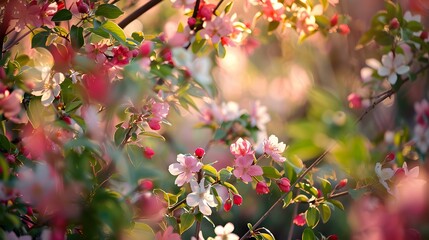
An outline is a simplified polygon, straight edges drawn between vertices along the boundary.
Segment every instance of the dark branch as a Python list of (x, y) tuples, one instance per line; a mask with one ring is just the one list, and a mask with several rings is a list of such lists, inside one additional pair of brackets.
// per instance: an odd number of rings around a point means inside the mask
[(163, 1), (161, 0), (151, 0), (133, 12), (128, 16), (120, 22), (119, 22), (118, 26), (122, 28), (124, 28), (130, 23), (139, 17), (146, 12), (154, 7), (161, 2)]

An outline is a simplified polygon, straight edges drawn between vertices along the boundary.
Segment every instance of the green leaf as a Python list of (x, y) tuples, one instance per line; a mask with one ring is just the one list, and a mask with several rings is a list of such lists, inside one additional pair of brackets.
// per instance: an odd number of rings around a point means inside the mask
[(394, 37), (388, 33), (384, 31), (377, 31), (375, 34), (375, 40), (378, 44), (383, 46), (392, 45), (394, 41)]
[(324, 10), (326, 10), (328, 8), (329, 4), (328, 0), (320, 0), (320, 2), (322, 5)]
[(6, 136), (2, 134), (0, 134), (0, 149), (3, 151), (8, 152), (10, 153), (12, 149), (16, 148), (11, 144)]
[(51, 31), (43, 31), (36, 33), (32, 38), (31, 42), (31, 46), (32, 48), (41, 47), (46, 47), (46, 43), (48, 36), (49, 38), (50, 32)]
[(306, 228), (303, 232), (302, 236), (302, 240), (315, 240), (316, 238), (316, 237), (312, 229), (310, 228)]
[(281, 207), (286, 208), (289, 204), (293, 201), (291, 201), (293, 196), (293, 192), (289, 192), (283, 200), (283, 206)]
[(66, 21), (72, 19), (72, 13), (67, 9), (63, 9), (61, 10), (60, 10), (53, 16), (51, 20), (55, 22)]
[(33, 128), (37, 128), (42, 125), (55, 121), (56, 117), (55, 110), (54, 111), (52, 104), (47, 107), (43, 106), (40, 100), (40, 98), (32, 98), (29, 104), (27, 113), (29, 118), (30, 123), (32, 124)]
[(233, 1), (232, 1), (230, 2), (226, 5), (226, 6), (224, 10), (225, 15), (226, 14), (230, 12), (233, 6)]
[(305, 213), (306, 222), (308, 226), (309, 227), (314, 228), (318, 223), (320, 218), (320, 214), (318, 209), (315, 207), (310, 207)]
[(268, 240), (275, 240), (274, 236), (271, 234), (271, 235), (267, 233), (260, 233), (259, 235), (263, 238), (261, 239)]
[(232, 174), (230, 170), (229, 172), (227, 169), (221, 169), (219, 172), (220, 180), (223, 182), (228, 180), (228, 178), (229, 180)]
[(330, 19), (327, 17), (323, 15), (317, 15), (316, 17), (315, 15), (316, 23), (323, 28), (329, 28), (330, 26)]
[(118, 127), (114, 135), (114, 141), (117, 146), (121, 145), (121, 144), (125, 138), (126, 130), (126, 129), (122, 127)]
[(165, 141), (165, 140), (164, 136), (163, 136), (156, 132), (144, 131), (146, 132), (141, 132), (140, 135), (149, 136), (149, 137), (158, 138), (164, 141)]
[(332, 199), (330, 199), (327, 201), (333, 204), (333, 205), (340, 209), (344, 211), (344, 207), (343, 205), (340, 201)]
[(265, 177), (270, 178), (277, 179), (283, 176), (282, 175), (276, 168), (275, 168), (271, 166), (262, 166), (263, 174)]
[(195, 220), (195, 216), (193, 214), (187, 213), (185, 213), (180, 216), (180, 234), (181, 234), (187, 230), (194, 224)]
[(421, 23), (416, 21), (409, 21), (411, 22), (407, 22), (406, 27), (407, 28), (413, 32), (418, 32), (423, 30), (423, 27)]
[(207, 41), (205, 40), (207, 39), (202, 39), (200, 40), (196, 40), (193, 42), (191, 47), (192, 51), (194, 54), (199, 52), (205, 45)]
[(109, 20), (108, 20), (98, 28), (109, 34), (115, 39), (123, 44), (125, 44), (126, 38), (126, 36), (122, 28), (121, 28), (115, 23)]
[(144, 40), (144, 36), (143, 32), (139, 31), (137, 32), (133, 32), (131, 36), (133, 39), (139, 42), (142, 42)]
[(207, 173), (212, 176), (217, 178), (218, 179), (219, 179), (219, 175), (217, 171), (213, 166), (207, 164), (203, 166), (202, 169)]
[(319, 207), (320, 212), (322, 220), (323, 223), (329, 222), (327, 221), (329, 220), (331, 215), (331, 211), (330, 207), (326, 204), (321, 204)]
[[(0, 174), (2, 177), (2, 181), (6, 182), (9, 178), (9, 174), (10, 174), (8, 170), (9, 170), (9, 166), (7, 160), (2, 156), (0, 156), (0, 166), (1, 170), (2, 170)], [(2, 134), (1, 136), (3, 136)]]
[(231, 184), (227, 182), (223, 182), (222, 185), (223, 185), (232, 191), (233, 193), (238, 194), (239, 194), (238, 190)]
[(224, 44), (219, 43), (217, 44), (215, 44), (216, 52), (217, 56), (221, 58), (224, 58), (226, 55), (226, 50), (224, 46), (222, 45)]
[(296, 196), (294, 200), (294, 202), (308, 202), (309, 198), (305, 195), (301, 194), (297, 196)]
[(83, 103), (79, 100), (72, 102), (66, 104), (65, 111), (67, 113), (69, 113), (75, 110), (81, 106), (82, 104)]
[(124, 13), (124, 12), (119, 9), (119, 8), (112, 4), (103, 4), (99, 6), (95, 12), (95, 15), (98, 16), (102, 16), (110, 19), (114, 19), (118, 17)]
[(277, 21), (273, 21), (269, 23), (268, 28), (268, 32), (271, 32), (277, 29), (280, 24), (281, 23)]
[(74, 25), (72, 25), (70, 31), (70, 38), (73, 49), (77, 50), (81, 48), (84, 44), (83, 29), (82, 27), (78, 27)]
[(325, 179), (321, 179), (321, 181), (322, 193), (325, 195), (323, 196), (327, 196), (332, 190), (332, 187), (330, 182), (329, 181)]

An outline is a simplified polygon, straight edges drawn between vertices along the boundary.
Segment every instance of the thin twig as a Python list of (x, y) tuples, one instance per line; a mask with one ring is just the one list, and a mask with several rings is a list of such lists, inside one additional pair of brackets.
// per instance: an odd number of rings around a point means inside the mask
[[(294, 223), (295, 222), (291, 221), (289, 229), (288, 236), (287, 240), (292, 240), (293, 233), (294, 227)], [(293, 219), (297, 216), (298, 210), (298, 206), (300, 205), (296, 204), (295, 205), (293, 209), (292, 218)], [(299, 189), (297, 192), (297, 196), (299, 193)]]
[(9, 26), (9, 23), (11, 19), (12, 9), (13, 2), (12, 2), (7, 1), (2, 4), (2, 7), (4, 7), (3, 12), (3, 17), (1, 21), (0, 28), (0, 60), (3, 56), (3, 48), (4, 40), (6, 36), (6, 32)]
[(146, 12), (154, 7), (158, 4), (164, 0), (151, 0), (133, 12), (128, 16), (121, 21), (118, 25), (119, 27), (124, 28), (130, 23), (139, 17)]

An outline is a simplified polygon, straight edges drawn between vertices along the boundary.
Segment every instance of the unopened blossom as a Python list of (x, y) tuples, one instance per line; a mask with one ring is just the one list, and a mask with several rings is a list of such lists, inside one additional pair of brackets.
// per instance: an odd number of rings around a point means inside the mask
[(151, 129), (155, 130), (159, 130), (161, 127), (160, 122), (161, 124), (162, 120), (166, 118), (168, 114), (169, 110), (169, 104), (166, 102), (153, 102), (151, 109), (152, 116), (149, 120), (148, 123)]
[(379, 181), (386, 189), (390, 194), (391, 192), (391, 190), (386, 181), (390, 180), (394, 175), (395, 171), (393, 169), (389, 168), (382, 168), (382, 164), (381, 164), (377, 162), (375, 166), (375, 172), (379, 179)]
[(298, 214), (293, 220), (293, 223), (297, 225), (298, 226), (304, 226), (306, 223), (305, 214), (303, 213)]
[(215, 44), (219, 42), (220, 42), (221, 38), (227, 36), (233, 32), (233, 27), (231, 21), (227, 17), (223, 17), (217, 16), (213, 21), (205, 22), (204, 30), (203, 28), (200, 32), (201, 36), (206, 39), (211, 39), (212, 43)]
[(362, 97), (359, 95), (355, 93), (351, 93), (347, 98), (347, 99), (349, 103), (349, 107), (353, 109), (358, 109), (362, 107)]
[(204, 183), (204, 179), (198, 184), (193, 178), (190, 182), (192, 193), (188, 194), (186, 198), (186, 202), (189, 206), (194, 207), (198, 206), (200, 212), (206, 216), (211, 215), (212, 211), (210, 207), (215, 207), (218, 205), (215, 201), (214, 197), (210, 192), (211, 188), (210, 184), (207, 188), (205, 188)]
[(259, 176), (263, 174), (262, 168), (261, 167), (257, 165), (253, 165), (254, 157), (253, 155), (249, 154), (244, 156), (239, 156), (235, 161), (234, 169), (233, 173), (236, 178), (240, 178), (243, 182), (247, 183), (252, 181), (252, 177)]
[(234, 194), (233, 197), (233, 203), (238, 206), (240, 206), (242, 204), (243, 200), (242, 196), (238, 194)]
[(230, 147), (230, 151), (235, 157), (244, 156), (249, 154), (253, 154), (255, 152), (252, 150), (252, 146), (251, 144), (248, 140), (240, 138), (236, 141), (237, 142), (231, 144)]
[(271, 191), (270, 190), (266, 182), (262, 181), (261, 181), (256, 184), (256, 190), (257, 194), (267, 194)]
[(32, 91), (32, 94), (36, 96), (42, 96), (41, 101), (44, 106), (49, 106), (53, 101), (60, 93), (61, 89), (60, 84), (64, 81), (65, 77), (62, 73), (58, 73), (52, 74), (51, 69), (46, 67), (38, 68), (40, 75), (40, 79), (36, 79), (34, 82), (35, 86)]
[(280, 2), (277, 0), (266, 0), (263, 4), (262, 12), (263, 12), (264, 17), (266, 17), (269, 22), (275, 21), (280, 22), (285, 16), (285, 8), (282, 2)]
[(232, 223), (228, 222), (224, 227), (220, 226), (220, 225), (215, 228), (214, 231), (216, 235), (215, 240), (237, 240), (239, 239), (238, 235), (237, 235), (233, 233), (234, 227), (234, 226)]
[(287, 145), (282, 142), (279, 142), (277, 137), (274, 135), (270, 135), (270, 137), (269, 138), (264, 140), (263, 145), (263, 149), (265, 154), (267, 154), (271, 156), (273, 160), (279, 163), (286, 161), (286, 158), (281, 155), (285, 150), (286, 146)]
[(277, 180), (276, 182), (279, 188), (282, 192), (288, 192), (290, 191), (291, 183), (290, 185), (290, 180), (288, 178), (284, 177), (282, 178)]
[(179, 234), (173, 232), (173, 228), (172, 226), (168, 226), (165, 230), (164, 232), (160, 231), (156, 233), (155, 238), (157, 240), (181, 240), (181, 238)]
[(184, 185), (185, 183), (190, 182), (192, 178), (194, 173), (196, 173), (201, 170), (203, 164), (197, 160), (194, 156), (188, 155), (179, 154), (178, 156), (177, 154), (177, 159), (178, 163), (174, 163), (169, 166), (169, 171), (172, 175), (177, 176), (177, 177), (174, 183), (180, 187)]
[(396, 83), (398, 78), (397, 74), (401, 75), (406, 73), (410, 71), (410, 67), (405, 64), (405, 62), (404, 55), (400, 54), (393, 55), (393, 53), (389, 51), (389, 54), (383, 55), (382, 58), (382, 65), (377, 71), (379, 75), (383, 77), (387, 77), (388, 80), (392, 85)]
[(426, 153), (429, 147), (429, 128), (419, 124), (416, 124), (414, 128), (414, 134), (413, 139), (417, 147), (422, 153)]
[(154, 150), (153, 149), (149, 147), (145, 147), (143, 152), (145, 157), (148, 159), (152, 159), (152, 158), (155, 154)]

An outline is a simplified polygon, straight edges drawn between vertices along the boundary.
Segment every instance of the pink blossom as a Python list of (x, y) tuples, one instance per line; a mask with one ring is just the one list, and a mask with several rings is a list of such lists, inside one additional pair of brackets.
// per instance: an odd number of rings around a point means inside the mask
[(262, 168), (261, 167), (257, 165), (253, 165), (254, 160), (254, 156), (252, 154), (248, 154), (244, 156), (240, 156), (235, 159), (235, 164), (233, 173), (235, 177), (240, 178), (243, 182), (247, 183), (252, 181), (252, 177), (257, 176), (259, 176), (263, 174)]
[(267, 108), (266, 106), (262, 106), (259, 101), (257, 101), (253, 103), (251, 107), (250, 116), (251, 125), (254, 126), (258, 127), (259, 130), (265, 130), (266, 128), (265, 124), (266, 125), (271, 119), (270, 116), (267, 112)]
[(274, 161), (278, 162), (279, 163), (286, 161), (286, 158), (281, 155), (284, 151), (286, 147), (286, 145), (282, 142), (278, 142), (278, 138), (275, 135), (271, 135), (269, 138), (264, 140), (263, 145), (264, 153), (270, 155)]
[(40, 4), (36, 1), (32, 1), (28, 3), (24, 0), (14, 0), (12, 8), (12, 18), (18, 20), (15, 27), (15, 31), (20, 31), (26, 27), (26, 25), (30, 25), (37, 28), (37, 27), (46, 26), (50, 28), (55, 27), (55, 23), (51, 21), (52, 16), (58, 11), (58, 6), (56, 2), (52, 2), (44, 1)]
[(217, 16), (213, 21), (205, 22), (205, 28), (200, 31), (200, 35), (202, 36), (206, 39), (211, 39), (212, 43), (214, 44), (218, 43), (221, 39), (221, 38), (226, 36), (232, 33), (233, 31), (233, 27), (231, 23), (230, 19), (229, 19), (225, 17), (221, 17)]
[(296, 216), (293, 220), (293, 223), (297, 225), (298, 226), (304, 226), (306, 223), (305, 215), (304, 213), (300, 213), (300, 214)]
[(166, 212), (167, 203), (166, 203), (164, 199), (154, 194), (149, 191), (144, 191), (144, 192), (137, 196), (135, 200), (134, 204), (137, 208), (137, 214), (136, 212), (137, 217), (141, 219), (145, 219), (149, 221), (154, 221), (156, 222), (161, 220)]
[(362, 97), (359, 95), (355, 93), (351, 93), (348, 97), (347, 99), (349, 103), (349, 107), (353, 109), (358, 109), (362, 107)]
[(92, 59), (96, 60), (97, 63), (102, 64), (106, 62), (107, 60), (105, 53), (108, 47), (105, 43), (95, 43), (97, 44), (90, 43), (92, 44), (88, 44), (85, 46), (85, 50), (86, 52), (88, 57)]
[(0, 96), (0, 113), (3, 113), (6, 118), (14, 122), (19, 123), (23, 120), (18, 119), (18, 115), (21, 111), (21, 102), (23, 98), (24, 93), (22, 90), (18, 89), (15, 90), (10, 93), (7, 89), (3, 88), (3, 91), (1, 91)]
[(133, 55), (133, 54), (128, 48), (121, 45), (116, 47), (115, 46), (112, 50), (113, 54), (113, 57), (111, 61), (113, 65), (118, 65), (122, 66), (128, 64)]
[(156, 240), (181, 240), (181, 238), (179, 234), (173, 232), (173, 228), (172, 226), (168, 226), (164, 232), (158, 231), (155, 236)]
[(171, 0), (172, 4), (173, 2), (173, 7), (177, 8), (192, 9), (195, 5), (196, 0)]
[(179, 187), (190, 181), (192, 178), (194, 173), (196, 173), (201, 170), (203, 164), (197, 160), (194, 156), (188, 155), (179, 154), (178, 156), (177, 154), (177, 161), (180, 163), (174, 163), (169, 166), (169, 171), (172, 175), (177, 176), (176, 181), (175, 179), (175, 184), (179, 186)]
[(247, 140), (240, 138), (236, 141), (236, 142), (230, 145), (230, 152), (236, 157), (244, 156), (247, 155), (252, 154), (255, 152), (252, 150), (252, 146), (251, 143)]
[(257, 194), (267, 194), (271, 191), (270, 190), (268, 186), (265, 181), (261, 181), (256, 184), (256, 190)]
[(263, 8), (262, 10), (264, 15), (268, 20), (269, 22), (276, 21), (280, 21), (286, 16), (284, 15), (285, 9), (283, 3), (279, 2), (276, 0), (266, 0), (263, 6)]
[(155, 102), (153, 101), (151, 108), (152, 117), (149, 119), (148, 123), (151, 129), (155, 130), (159, 130), (161, 127), (160, 122), (167, 117), (169, 110), (169, 104), (165, 102)]

